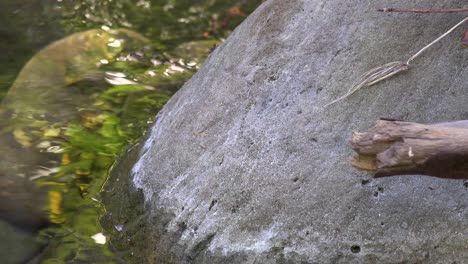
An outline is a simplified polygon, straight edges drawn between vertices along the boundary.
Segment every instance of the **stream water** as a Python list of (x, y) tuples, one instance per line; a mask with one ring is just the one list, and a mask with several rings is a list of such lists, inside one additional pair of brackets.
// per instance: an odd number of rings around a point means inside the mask
[(109, 170), (121, 153), (137, 142), (163, 105), (196, 71), (212, 50), (217, 47), (242, 20), (260, 4), (261, 0), (86, 0), (81, 1), (51, 0), (1, 0), (0, 5), (0, 97), (0, 204), (0, 263), (126, 263), (118, 251), (113, 248), (99, 222), (105, 210), (100, 201), (100, 192), (107, 179)]

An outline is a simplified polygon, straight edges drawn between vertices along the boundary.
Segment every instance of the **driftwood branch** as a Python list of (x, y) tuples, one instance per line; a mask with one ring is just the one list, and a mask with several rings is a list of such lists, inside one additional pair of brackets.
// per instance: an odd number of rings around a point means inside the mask
[(468, 179), (468, 121), (460, 121), (428, 125), (398, 121), (379, 120), (373, 128), (364, 133), (353, 133), (350, 143), (358, 155), (352, 158), (352, 165), (358, 169), (372, 172), (377, 177), (414, 174), (425, 175), (447, 178)]

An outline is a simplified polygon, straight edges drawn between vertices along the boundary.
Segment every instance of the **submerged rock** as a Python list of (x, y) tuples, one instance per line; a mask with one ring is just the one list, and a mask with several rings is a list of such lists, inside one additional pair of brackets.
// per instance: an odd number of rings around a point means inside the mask
[[(258, 8), (211, 56), (196, 75), (173, 97), (159, 114), (143, 145), (115, 169), (105, 199), (109, 213), (104, 220), (105, 226), (125, 225), (123, 231), (112, 230), (115, 245), (134, 263), (461, 263), (468, 261), (468, 190), (463, 180), (447, 180), (416, 175), (376, 179), (351, 168), (348, 158), (352, 152), (347, 142), (353, 130), (366, 130), (380, 117), (403, 119), (422, 123), (466, 119), (467, 50), (460, 49), (460, 36), (454, 33), (414, 62), (412, 69), (374, 87), (362, 90), (350, 97), (327, 108), (322, 107), (345, 93), (358, 76), (374, 67), (409, 56), (458, 22), (464, 15), (381, 14), (374, 10), (388, 6), (388, 1), (331, 1), (269, 0)], [(399, 0), (391, 3), (395, 7), (407, 7), (408, 2)], [(410, 4), (420, 7), (427, 6), (427, 1), (417, 0)], [(443, 8), (456, 7), (457, 1), (447, 1)]]
[(72, 108), (82, 105), (78, 93), (73, 89), (64, 89), (66, 86), (87, 80), (104, 81), (104, 71), (99, 68), (115, 58), (126, 48), (135, 48), (136, 43), (141, 45), (150, 41), (138, 33), (125, 29), (108, 30), (94, 29), (83, 32), (76, 33), (52, 43), (37, 53), (21, 70), (2, 103), (2, 110), (8, 109), (21, 114), (37, 115), (54, 110), (67, 113)]
[(47, 197), (44, 188), (40, 188), (31, 180), (58, 172), (60, 156), (60, 147), (56, 140), (60, 135), (62, 126), (71, 120), (80, 118), (77, 114), (79, 107), (85, 107), (89, 100), (89, 95), (70, 85), (81, 81), (92, 80), (99, 80), (104, 81), (104, 71), (99, 67), (107, 61), (115, 59), (125, 49), (136, 49), (136, 46), (142, 47), (148, 43), (147, 39), (135, 32), (125, 29), (110, 30), (97, 29), (76, 33), (52, 43), (37, 53), (23, 68), (9, 90), (0, 107), (0, 218), (29, 231), (34, 231), (43, 227), (50, 223), (45, 208)]

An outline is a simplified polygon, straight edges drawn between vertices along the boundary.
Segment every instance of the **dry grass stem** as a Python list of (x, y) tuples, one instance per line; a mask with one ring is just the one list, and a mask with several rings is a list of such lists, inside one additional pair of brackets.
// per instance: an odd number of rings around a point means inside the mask
[(468, 17), (466, 17), (458, 23), (443, 34), (433, 41), (421, 49), (407, 60), (406, 64), (408, 64), (417, 57), (423, 52), (449, 34), (465, 22), (468, 21)]
[(360, 76), (358, 80), (354, 82), (348, 92), (342, 96), (325, 105), (324, 107), (331, 105), (348, 97), (360, 89), (365, 86), (369, 87), (375, 84), (401, 72), (409, 69), (410, 63), (422, 53), (430, 47), (439, 41), (461, 25), (465, 22), (468, 21), (468, 17), (465, 18), (429, 44), (425, 46), (413, 55), (405, 62), (401, 61), (397, 61), (391, 62), (381, 66), (375, 68), (367, 72)]
[(364, 74), (356, 81), (353, 84), (346, 94), (340, 97), (325, 105), (324, 107), (326, 107), (344, 99), (348, 97), (366, 85), (368, 87), (373, 85), (400, 72), (408, 69), (408, 66), (404, 62), (400, 61), (394, 61), (396, 62), (391, 62), (381, 66), (375, 68), (369, 71)]

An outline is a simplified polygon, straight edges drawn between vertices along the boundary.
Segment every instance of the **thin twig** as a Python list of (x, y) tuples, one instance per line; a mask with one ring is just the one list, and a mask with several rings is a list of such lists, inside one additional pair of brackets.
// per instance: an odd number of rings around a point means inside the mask
[(377, 11), (382, 12), (394, 12), (413, 13), (453, 13), (468, 12), (468, 8), (450, 9), (409, 9), (391, 8), (382, 8), (377, 10)]

